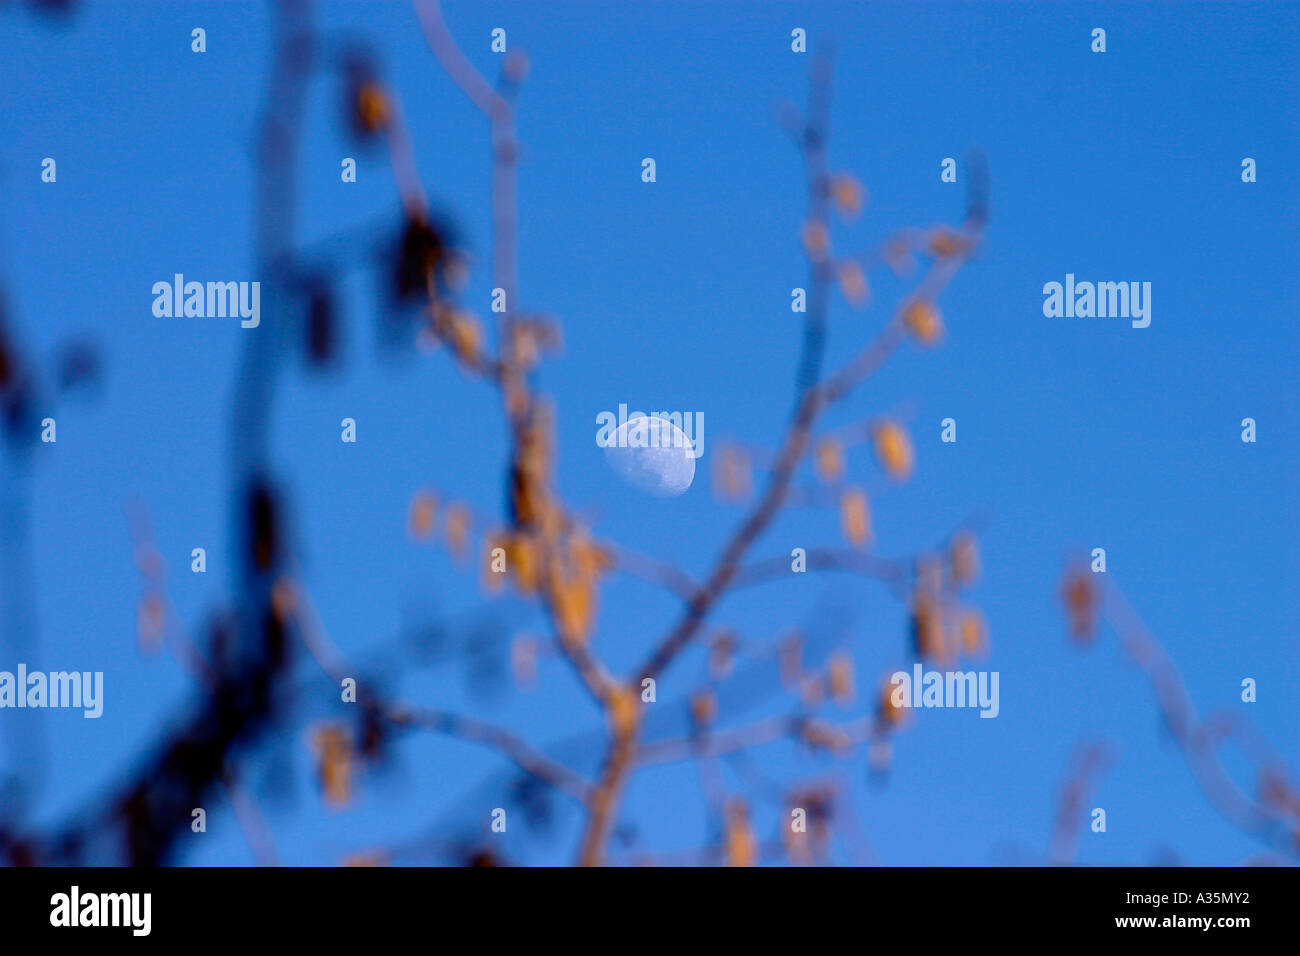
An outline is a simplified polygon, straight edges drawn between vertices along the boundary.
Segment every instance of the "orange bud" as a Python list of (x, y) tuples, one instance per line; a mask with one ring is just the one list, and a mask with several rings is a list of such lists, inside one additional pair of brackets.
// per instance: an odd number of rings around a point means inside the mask
[(1080, 568), (1073, 568), (1067, 575), (1062, 588), (1062, 595), (1070, 622), (1071, 636), (1080, 643), (1089, 643), (1093, 636), (1096, 624), (1096, 612), (1100, 602), (1099, 595), (1091, 573)]
[(869, 290), (865, 272), (857, 262), (850, 260), (846, 260), (837, 267), (836, 275), (841, 290), (847, 301), (855, 307), (859, 307), (865, 304), (869, 298)]
[(987, 640), (985, 624), (979, 612), (967, 611), (962, 614), (959, 624), (960, 643), (963, 651), (968, 654), (980, 653), (985, 649)]
[(964, 250), (967, 243), (963, 237), (955, 231), (946, 227), (937, 228), (929, 237), (928, 246), (931, 254), (940, 258), (944, 258), (953, 256)]
[(165, 602), (157, 591), (150, 590), (142, 596), (138, 608), (138, 636), (140, 647), (147, 652), (156, 652), (162, 645), (165, 617)]
[(923, 345), (934, 345), (940, 340), (943, 330), (940, 314), (937, 308), (928, 300), (916, 299), (906, 306), (903, 315), (904, 323), (909, 332)]
[(821, 261), (825, 259), (830, 249), (830, 237), (829, 232), (825, 224), (814, 220), (810, 220), (804, 224), (802, 231), (802, 239), (805, 250), (810, 259)]
[(747, 808), (740, 801), (734, 801), (727, 807), (726, 815), (724, 857), (726, 865), (740, 867), (754, 866), (757, 862), (758, 848)]
[(272, 608), (278, 620), (284, 620), (291, 616), (297, 609), (298, 603), (298, 592), (292, 581), (286, 578), (280, 578), (274, 584), (272, 590)]
[(713, 472), (715, 495), (724, 500), (741, 500), (749, 495), (751, 488), (751, 476), (749, 456), (737, 448), (729, 446), (714, 458)]
[(833, 438), (824, 438), (817, 443), (814, 455), (814, 468), (819, 477), (828, 484), (833, 483), (842, 478), (845, 470), (843, 448), (840, 442)]
[(879, 722), (888, 729), (895, 728), (901, 724), (905, 716), (905, 707), (894, 703), (895, 692), (899, 687), (887, 681), (883, 684), (877, 705), (877, 714)]
[(716, 718), (717, 710), (717, 700), (712, 691), (705, 689), (697, 692), (691, 697), (690, 705), (692, 717), (696, 725), (701, 728), (710, 726)]
[(862, 210), (864, 199), (864, 190), (860, 182), (854, 177), (848, 174), (839, 174), (833, 177), (831, 184), (831, 194), (838, 210), (843, 217), (848, 218), (856, 217)]
[(465, 362), (472, 365), (478, 362), (482, 344), (482, 331), (476, 318), (471, 313), (459, 312), (451, 314), (448, 333), (453, 348), (459, 357)]
[(856, 547), (861, 547), (869, 540), (871, 533), (868, 501), (865, 493), (856, 489), (850, 489), (844, 493), (841, 499), (841, 514), (843, 531), (847, 540)]
[(387, 126), (390, 116), (390, 107), (387, 95), (381, 86), (372, 80), (361, 85), (357, 93), (356, 110), (356, 120), (366, 133), (374, 133)]
[(468, 508), (461, 504), (456, 503), (447, 508), (445, 532), (448, 544), (454, 556), (463, 557), (467, 545), (471, 519)]
[(431, 492), (421, 490), (414, 495), (410, 503), (408, 526), (410, 534), (417, 539), (427, 538), (432, 533), (436, 512), (436, 498)]
[(906, 432), (898, 425), (892, 422), (886, 422), (877, 426), (873, 431), (876, 454), (886, 471), (897, 480), (905, 480), (911, 473), (914, 464), (912, 445)]
[(345, 727), (328, 723), (316, 729), (313, 740), (317, 773), (323, 789), (326, 803), (334, 807), (343, 806), (350, 801), (352, 792), (353, 752), (350, 735)]
[(916, 593), (912, 603), (912, 627), (915, 652), (924, 659), (943, 660), (946, 655), (943, 640), (942, 618), (941, 611), (936, 601), (924, 593)]

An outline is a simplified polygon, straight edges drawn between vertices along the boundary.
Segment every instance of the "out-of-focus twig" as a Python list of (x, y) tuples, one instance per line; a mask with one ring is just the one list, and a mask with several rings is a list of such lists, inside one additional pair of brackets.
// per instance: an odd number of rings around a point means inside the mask
[(1223, 742), (1240, 732), (1232, 723), (1200, 720), (1178, 668), (1159, 640), (1150, 632), (1116, 585), (1105, 589), (1102, 605), (1104, 616), (1119, 637), (1126, 652), (1144, 672), (1152, 686), (1162, 716), (1195, 779), (1213, 806), (1237, 827), (1279, 850), (1294, 855), (1300, 852), (1300, 791), (1288, 781), (1284, 768), (1276, 764), (1255, 767), (1262, 792), (1259, 798), (1252, 797), (1237, 785), (1224, 767), (1218, 752)]

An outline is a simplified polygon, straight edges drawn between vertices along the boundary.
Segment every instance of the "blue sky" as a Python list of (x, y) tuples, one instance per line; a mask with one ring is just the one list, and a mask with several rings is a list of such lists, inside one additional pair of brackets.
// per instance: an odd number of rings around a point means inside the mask
[[(806, 282), (798, 231), (805, 205), (799, 158), (774, 118), (775, 103), (805, 99), (808, 59), (789, 50), (792, 27), (837, 48), (830, 161), (864, 180), (871, 199), (860, 221), (836, 232), (837, 249), (867, 248), (898, 227), (960, 220), (965, 187), (940, 182), (940, 160), (982, 147), (992, 176), (992, 217), (984, 249), (941, 298), (948, 338), (937, 351), (908, 347), (828, 419), (829, 426), (889, 413), (912, 428), (917, 474), (902, 487), (885, 481), (863, 447), (849, 454), (849, 473), (872, 493), (877, 551), (902, 556), (930, 546), (972, 514), (985, 514), (981, 580), (970, 596), (989, 621), (1002, 710), (995, 721), (964, 711), (921, 712), (898, 738), (888, 785), (869, 783), (862, 759), (824, 764), (779, 744), (758, 753), (765, 774), (788, 781), (830, 767), (847, 780), (877, 860), (897, 864), (991, 864), (1045, 853), (1059, 785), (1077, 742), (1105, 739), (1117, 755), (1089, 802), (1108, 811), (1108, 833), (1080, 837), (1080, 862), (1235, 864), (1262, 848), (1211, 809), (1166, 735), (1147, 684), (1109, 632), (1088, 652), (1069, 645), (1057, 594), (1064, 561), (1076, 550), (1106, 547), (1110, 574), (1177, 661), (1199, 710), (1245, 711), (1285, 757), (1300, 751), (1296, 384), (1300, 189), (1289, 166), (1298, 152), (1296, 4), (451, 4), (446, 20), (474, 65), (495, 75), (488, 33), (500, 25), (532, 64), (519, 104), (520, 282), (524, 307), (559, 317), (566, 346), (539, 378), (557, 404), (558, 488), (609, 537), (703, 575), (741, 514), (709, 493), (709, 461), (727, 437), (771, 448), (789, 412), (799, 334), (789, 290)], [(191, 681), (170, 655), (142, 656), (134, 633), (139, 586), (124, 507), (144, 502), (168, 563), (171, 599), (194, 629), (230, 595), (225, 424), (243, 335), (237, 321), (154, 317), (149, 287), (179, 271), (198, 279), (253, 278), (254, 136), (272, 35), (266, 9), (250, 4), (89, 3), (61, 21), (12, 5), (0, 17), (0, 277), (23, 345), (46, 368), (61, 342), (86, 334), (102, 347), (106, 375), (96, 398), (58, 407), (58, 437), (5, 482), (30, 501), (30, 595), (40, 642), (28, 664), (105, 671), (105, 716), (97, 722), (55, 710), (39, 716), (45, 757), (32, 819), (57, 822), (105, 792), (183, 707)], [(401, 647), (402, 629), (436, 612), (461, 636), (487, 621), (508, 633), (541, 625), (522, 602), (488, 603), (475, 573), (406, 533), (408, 501), (424, 485), (500, 516), (505, 445), (497, 398), (438, 354), (395, 360), (376, 349), (377, 280), (365, 239), (340, 246), (344, 360), (332, 376), (289, 372), (269, 414), (277, 474), (287, 483), (304, 578), (331, 637), (354, 659), (381, 662), (387, 685), (413, 701), (471, 712), (516, 728), (591, 772), (602, 720), (558, 660), (546, 660), (535, 690), (479, 689), (460, 659), (421, 661)], [(427, 834), (481, 833), (502, 796), (502, 760), (459, 741), (414, 737), (344, 812), (324, 809), (312, 783), (305, 727), (340, 713), (335, 690), (303, 659), (293, 722), (253, 757), (248, 775), (285, 861), (314, 865)], [(421, 183), (479, 259), (463, 301), (487, 315), (490, 234), (487, 126), (437, 65), (407, 4), (339, 3), (318, 10), (329, 41), (362, 38), (376, 51), (410, 125)], [(907, 665), (904, 608), (870, 582), (810, 575), (727, 599), (714, 619), (762, 642), (798, 626), (854, 649), (860, 687)], [(399, 208), (385, 153), (353, 146), (341, 124), (339, 82), (322, 74), (311, 86), (299, 179), (301, 241), (376, 235)], [(595, 445), (596, 415), (619, 406), (703, 412), (706, 449), (695, 485), (681, 498), (656, 499), (618, 482)], [(625, 805), (646, 846), (688, 850), (712, 838), (697, 771), (686, 764), (636, 777)], [(603, 589), (596, 647), (615, 669), (631, 668), (674, 619), (673, 599), (621, 577)], [(1042, 285), (1077, 278), (1152, 282), (1152, 323), (1043, 317)], [(828, 363), (841, 364), (881, 325), (905, 283), (877, 273), (871, 311), (832, 306)], [(756, 558), (840, 539), (835, 512), (802, 508), (783, 515), (756, 546)], [(243, 865), (253, 859), (223, 800), (182, 862)], [(575, 819), (565, 806), (549, 839), (510, 827), (506, 854), (538, 863), (572, 859)], [(701, 672), (692, 657), (661, 680), (655, 733), (682, 732), (682, 700)], [(742, 721), (772, 710), (770, 669), (723, 699)], [(30, 773), (14, 740), (33, 726), (1, 712), (6, 772)], [(755, 797), (761, 834), (775, 832), (778, 808)], [(208, 548), (209, 573), (188, 572), (194, 546)], [(358, 158), (358, 183), (339, 182), (342, 157)], [(1239, 702), (1241, 678), (1258, 680), (1258, 703)], [(358, 443), (339, 442), (342, 417), (357, 419)], [(942, 418), (958, 420), (958, 443), (939, 442)], [(58, 159), (58, 183), (39, 181), (44, 156)], [(1242, 418), (1258, 421), (1258, 443), (1240, 442)], [(194, 26), (206, 28), (208, 53), (189, 51)], [(1241, 183), (1241, 158), (1257, 160), (1258, 182)], [(644, 156), (657, 159), (657, 183), (640, 181)], [(1096, 26), (1107, 29), (1107, 53), (1088, 48)]]

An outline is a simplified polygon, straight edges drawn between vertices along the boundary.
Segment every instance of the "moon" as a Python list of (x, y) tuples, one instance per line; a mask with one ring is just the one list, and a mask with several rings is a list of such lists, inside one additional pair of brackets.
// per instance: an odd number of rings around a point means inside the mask
[(692, 455), (692, 443), (685, 433), (671, 421), (655, 416), (639, 416), (628, 420), (614, 432), (605, 448), (605, 456), (612, 469), (625, 481), (641, 490), (660, 497), (681, 496), (691, 485), (695, 475), (695, 461)]

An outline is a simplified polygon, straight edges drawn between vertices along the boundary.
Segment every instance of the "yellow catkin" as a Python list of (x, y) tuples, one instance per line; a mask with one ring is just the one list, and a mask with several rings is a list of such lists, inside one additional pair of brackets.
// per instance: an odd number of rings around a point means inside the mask
[(715, 459), (713, 475), (715, 493), (722, 501), (739, 501), (749, 494), (751, 486), (750, 462), (748, 456), (742, 451), (734, 447), (725, 447)]
[(478, 363), (482, 342), (482, 330), (476, 318), (468, 313), (455, 313), (451, 318), (448, 334), (453, 348), (457, 355), (465, 362), (472, 365)]
[(845, 470), (844, 457), (844, 451), (841, 442), (833, 438), (822, 438), (816, 445), (814, 455), (814, 468), (819, 478), (828, 484), (836, 482), (842, 478)]
[(287, 620), (298, 611), (298, 591), (293, 581), (286, 578), (280, 578), (274, 583), (271, 594), (273, 610), (277, 619), (283, 621)]
[(356, 103), (357, 117), (362, 128), (369, 133), (377, 132), (387, 126), (391, 112), (387, 94), (379, 84), (374, 82), (365, 82), (358, 91)]
[(865, 190), (856, 178), (848, 174), (839, 174), (832, 179), (831, 188), (831, 193), (838, 212), (847, 219), (855, 218), (862, 210)]
[(925, 593), (918, 593), (913, 597), (912, 612), (912, 622), (914, 642), (918, 655), (925, 659), (940, 660), (945, 657), (945, 649), (943, 641), (943, 625), (941, 611), (936, 601)]
[(698, 727), (708, 727), (715, 721), (717, 710), (717, 700), (712, 691), (705, 689), (696, 692), (691, 698), (690, 706), (693, 720)]
[(876, 427), (873, 433), (876, 455), (888, 474), (896, 480), (904, 480), (911, 475), (914, 463), (913, 451), (910, 439), (905, 430), (894, 422), (884, 422)]
[(837, 267), (836, 276), (840, 288), (846, 300), (855, 307), (859, 307), (865, 304), (869, 299), (869, 289), (865, 272), (857, 262), (850, 260), (846, 260)]
[(830, 237), (829, 232), (825, 224), (815, 220), (810, 220), (803, 225), (802, 232), (802, 239), (805, 250), (810, 259), (821, 261), (825, 259), (830, 249)]
[(844, 493), (841, 499), (841, 512), (843, 532), (847, 540), (856, 547), (861, 547), (867, 543), (871, 535), (869, 508), (866, 494), (857, 489), (850, 489)]
[(408, 526), (411, 535), (418, 539), (425, 539), (432, 533), (436, 514), (436, 498), (431, 492), (421, 490), (413, 496), (410, 504)]
[(855, 693), (855, 686), (852, 654), (847, 651), (840, 651), (831, 656), (829, 670), (829, 681), (831, 694), (837, 703), (844, 705), (850, 704), (853, 700)]
[(728, 808), (726, 814), (725, 841), (725, 861), (728, 866), (747, 867), (755, 865), (757, 861), (757, 843), (747, 809), (742, 803), (734, 802)]
[(326, 803), (334, 807), (346, 805), (350, 801), (352, 793), (353, 754), (350, 736), (345, 728), (331, 723), (317, 728), (313, 741), (317, 765), (317, 770)]
[(462, 504), (456, 503), (449, 506), (446, 513), (445, 532), (447, 543), (454, 556), (462, 557), (466, 550), (471, 522), (469, 510)]
[(154, 591), (149, 591), (141, 597), (138, 608), (138, 636), (141, 649), (150, 652), (158, 650), (162, 646), (165, 618), (165, 603), (160, 595)]
[(903, 315), (904, 326), (922, 345), (934, 345), (942, 338), (943, 329), (940, 312), (934, 304), (927, 300), (917, 299), (906, 306)]
[(1096, 614), (1099, 603), (1099, 596), (1091, 573), (1080, 568), (1075, 568), (1068, 573), (1062, 587), (1062, 596), (1069, 618), (1071, 634), (1075, 640), (1084, 643), (1091, 641), (1096, 627)]
[(895, 692), (899, 687), (887, 680), (882, 686), (877, 705), (877, 713), (879, 721), (887, 728), (893, 729), (902, 723), (906, 712), (906, 708), (895, 703)]
[(957, 255), (966, 247), (966, 243), (960, 233), (948, 228), (938, 228), (928, 237), (928, 248), (932, 255), (939, 258), (945, 258)]
[(969, 654), (983, 653), (987, 645), (987, 637), (985, 625), (981, 615), (975, 611), (965, 611), (961, 616), (959, 624), (960, 645), (964, 653)]

